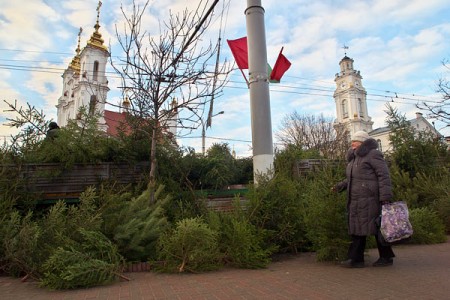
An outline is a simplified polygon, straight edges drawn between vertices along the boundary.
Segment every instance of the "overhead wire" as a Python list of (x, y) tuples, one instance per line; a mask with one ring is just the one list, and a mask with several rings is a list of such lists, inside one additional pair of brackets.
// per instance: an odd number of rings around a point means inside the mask
[[(271, 92), (302, 95), (317, 96), (332, 97), (335, 90), (334, 84), (329, 81), (321, 80), (313, 78), (308, 78), (292, 76), (287, 75), (283, 78), (298, 80), (307, 82), (305, 85), (297, 81), (274, 85), (269, 88)], [(408, 104), (419, 103), (441, 103), (443, 99), (414, 94), (402, 93), (396, 91), (382, 90), (370, 87), (366, 87), (367, 95), (367, 101), (392, 102)], [(46, 73), (55, 74), (60, 74), (66, 70), (62, 68), (35, 66), (16, 64), (0, 64), (0, 69), (16, 71), (25, 71)], [(23, 50), (18, 49), (0, 48), (0, 51), (4, 51), (26, 53), (33, 53), (59, 55), (75, 55), (73, 53), (50, 51)], [(220, 17), (221, 26), (222, 28), (222, 20), (225, 9), (227, 6), (227, 12), (225, 20), (224, 31), (226, 27), (230, 5), (230, 0), (225, 5), (224, 3), (221, 13), (216, 16), (212, 22), (218, 22)], [(59, 63), (55, 62), (34, 60), (6, 59), (0, 58), (0, 61), (38, 63)], [(228, 83), (242, 85), (241, 87), (226, 85), (225, 88), (242, 89), (248, 89), (247, 85), (242, 81), (228, 80)], [(106, 70), (105, 73), (109, 78), (120, 79), (121, 77), (114, 71), (110, 71)], [(325, 86), (310, 83), (323, 82)], [(239, 76), (233, 72), (229, 77)], [(313, 92), (301, 92), (301, 90), (315, 91)], [(382, 94), (378, 93), (371, 93), (370, 91), (382, 92)]]
[[(222, 140), (229, 141), (242, 142), (246, 143), (250, 143), (253, 141), (247, 140), (237, 139), (225, 138), (221, 138), (217, 137), (207, 136), (208, 139)], [(184, 137), (179, 137), (179, 139), (193, 139), (200, 138), (203, 136), (188, 136)]]
[[(221, 38), (223, 26), (223, 18), (225, 7), (225, 2), (223, 2), (222, 10), (220, 14), (220, 23), (218, 35), (217, 50), (217, 54), (214, 73), (212, 89), (213, 93), (212, 92), (211, 99), (209, 105), (209, 109), (206, 121), (206, 129), (212, 125), (212, 119), (213, 115), (214, 105), (215, 92), (219, 74), (218, 72), (220, 61), (220, 50), (222, 46), (222, 38)], [(223, 33), (225, 34), (224, 30)]]
[[(303, 85), (293, 82), (291, 83), (273, 85), (270, 89), (271, 92), (300, 95), (332, 97), (335, 89), (331, 84), (329, 88), (309, 83)], [(441, 103), (442, 100), (435, 100), (427, 96), (419, 96), (415, 94), (406, 94), (398, 92), (388, 91), (384, 91), (387, 94), (379, 94), (367, 93), (366, 101), (391, 102), (405, 104), (428, 103)], [(60, 74), (66, 70), (62, 68), (48, 67), (41, 67), (10, 64), (0, 64), (0, 69), (19, 71), (24, 71), (45, 73), (54, 74)], [(244, 81), (228, 80), (228, 83), (240, 85), (241, 86), (225, 85), (225, 88), (248, 90), (247, 86)], [(105, 71), (108, 77), (118, 79), (122, 78), (115, 72), (111, 71)], [(383, 90), (370, 88), (366, 88), (366, 90), (372, 90), (383, 91)], [(301, 90), (316, 91), (316, 92), (301, 92)], [(317, 91), (327, 93), (325, 94), (316, 93)], [(414, 98), (407, 95), (410, 95), (421, 98)], [(317, 80), (311, 78), (311, 81), (316, 82)], [(290, 76), (286, 76), (287, 79)]]

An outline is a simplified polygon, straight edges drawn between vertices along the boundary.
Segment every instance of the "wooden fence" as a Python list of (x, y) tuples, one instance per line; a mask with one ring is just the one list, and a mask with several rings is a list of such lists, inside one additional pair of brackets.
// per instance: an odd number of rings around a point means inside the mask
[(234, 201), (238, 201), (242, 207), (245, 207), (247, 201), (246, 195), (248, 191), (247, 187), (240, 185), (238, 186), (230, 186), (225, 189), (221, 190), (207, 190), (197, 191), (198, 198), (206, 200), (206, 205), (208, 209), (216, 211), (228, 212), (233, 210)]
[[(137, 183), (144, 179), (148, 175), (149, 165), (148, 161), (133, 164), (119, 163), (75, 164), (69, 169), (61, 169), (60, 164), (26, 164), (21, 166), (11, 165), (0, 165), (0, 171), (9, 174), (17, 174), (21, 180), (21, 190), (27, 193), (39, 194), (40, 203), (53, 203), (60, 199), (67, 201), (78, 201), (80, 194), (90, 186), (98, 186), (102, 183), (107, 182), (112, 182), (123, 185)], [(246, 203), (245, 195), (248, 191), (245, 186), (229, 186), (225, 190), (211, 191), (200, 191), (198, 195), (199, 199), (206, 199), (208, 208), (213, 210), (228, 211), (232, 209), (234, 199), (238, 196), (242, 204)], [(342, 165), (343, 161), (333, 160), (306, 159), (302, 160), (298, 160), (294, 165), (292, 170), (294, 177), (304, 176), (310, 173), (330, 165), (335, 166)]]
[[(82, 164), (75, 164), (69, 169), (61, 169), (61, 165), (52, 163), (15, 165), (0, 165), (0, 171), (4, 174), (10, 174), (10, 178), (16, 177), (20, 179), (19, 190), (24, 193), (36, 195), (39, 204), (52, 204), (59, 200), (63, 200), (69, 203), (78, 202), (80, 194), (90, 186), (98, 186), (102, 183), (109, 182), (120, 185), (135, 184), (145, 179), (149, 170), (149, 162), (141, 162), (136, 164), (116, 163)], [(242, 205), (246, 203), (245, 195), (248, 191), (245, 186), (240, 185), (238, 186), (229, 186), (222, 190), (207, 190), (197, 191), (198, 200), (205, 200), (208, 208), (212, 210), (221, 211), (231, 211), (233, 207), (233, 201), (238, 195)]]
[(132, 165), (124, 163), (75, 164), (68, 169), (62, 169), (60, 164), (49, 163), (41, 164), (26, 164), (18, 166), (14, 165), (4, 165), (0, 166), (3, 172), (7, 174), (16, 174), (20, 180), (20, 190), (26, 193), (37, 194), (41, 201), (49, 203), (54, 202), (59, 199), (63, 199), (68, 200), (73, 199), (77, 200), (81, 193), (89, 186), (98, 186), (102, 183), (109, 182), (123, 185), (136, 183), (143, 179), (148, 173), (149, 163), (145, 162), (141, 162)]
[(341, 160), (336, 160), (316, 159), (300, 159), (302, 160), (298, 160), (294, 163), (292, 173), (293, 171), (293, 176), (296, 177), (304, 176), (310, 173), (324, 168), (330, 166), (336, 167), (339, 166), (344, 166), (344, 162)]

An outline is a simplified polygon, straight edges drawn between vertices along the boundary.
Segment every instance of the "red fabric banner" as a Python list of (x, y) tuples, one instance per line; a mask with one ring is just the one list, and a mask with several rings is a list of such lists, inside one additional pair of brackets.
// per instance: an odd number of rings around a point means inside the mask
[(247, 41), (247, 37), (243, 37), (235, 40), (227, 40), (227, 42), (229, 46), (237, 64), (240, 69), (248, 69), (248, 52)]
[(270, 75), (270, 80), (280, 81), (285, 72), (290, 68), (291, 64), (291, 62), (282, 54), (283, 48), (282, 48), (274, 66), (272, 71)]

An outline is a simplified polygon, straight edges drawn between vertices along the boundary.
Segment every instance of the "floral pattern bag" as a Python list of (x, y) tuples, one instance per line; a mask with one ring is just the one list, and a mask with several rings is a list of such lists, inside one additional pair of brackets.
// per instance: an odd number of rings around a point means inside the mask
[(407, 204), (403, 201), (399, 201), (397, 202), (389, 203), (382, 205), (381, 219), (380, 230), (382, 235), (384, 239), (387, 243), (394, 243), (411, 237), (413, 233), (413, 229), (409, 220), (409, 214)]

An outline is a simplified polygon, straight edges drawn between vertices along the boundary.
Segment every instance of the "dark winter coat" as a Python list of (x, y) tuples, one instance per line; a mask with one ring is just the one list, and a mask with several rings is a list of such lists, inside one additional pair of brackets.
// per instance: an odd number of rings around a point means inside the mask
[(376, 234), (377, 230), (375, 222), (381, 211), (381, 202), (390, 201), (392, 196), (391, 182), (387, 165), (381, 152), (377, 150), (378, 144), (374, 139), (370, 138), (363, 142), (356, 150), (350, 149), (347, 155), (348, 164), (346, 170), (346, 175), (347, 179), (337, 184), (336, 188), (338, 191), (347, 190), (348, 231), (352, 235), (364, 236)]

